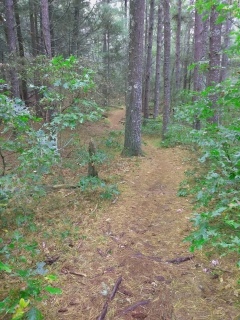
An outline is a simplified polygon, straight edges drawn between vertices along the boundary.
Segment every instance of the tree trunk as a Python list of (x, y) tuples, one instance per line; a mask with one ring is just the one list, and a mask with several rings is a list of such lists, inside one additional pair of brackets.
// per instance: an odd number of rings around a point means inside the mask
[[(213, 86), (220, 82), (220, 62), (221, 40), (221, 24), (217, 23), (217, 21), (219, 14), (217, 11), (215, 6), (212, 6), (210, 18), (210, 31), (209, 54), (209, 65), (208, 82), (208, 86)], [(217, 109), (217, 104), (218, 96), (215, 92), (209, 95), (209, 96), (211, 103), (211, 107), (213, 111), (213, 115), (209, 120), (210, 124), (211, 123), (219, 124), (219, 113)]]
[(42, 27), (43, 43), (46, 55), (50, 58), (52, 57), (51, 42), (50, 24), (49, 15), (49, 7), (48, 0), (41, 0), (41, 17)]
[(21, 28), (20, 18), (18, 4), (17, 0), (13, 0), (14, 4), (14, 8), (16, 24), (17, 24), (16, 28), (17, 32), (17, 36), (19, 51), (19, 55), (21, 59), (21, 72), (20, 70), (21, 76), (21, 91), (20, 95), (22, 100), (24, 100), (25, 104), (28, 105), (28, 98), (27, 81), (27, 77), (25, 69), (25, 58), (23, 40)]
[(14, 8), (13, 0), (5, 0), (5, 10), (6, 24), (7, 40), (10, 57), (9, 59), (10, 69), (11, 89), (13, 97), (17, 97), (20, 98), (20, 96), (19, 83), (16, 69), (14, 66), (17, 56), (17, 46), (15, 30)]
[(161, 62), (162, 42), (162, 36), (163, 36), (162, 32), (163, 14), (162, 9), (161, 0), (160, 1), (158, 7), (158, 17), (157, 36), (157, 44), (156, 63), (156, 70), (155, 83), (154, 102), (154, 118), (156, 118), (159, 114), (160, 95), (161, 89), (161, 85), (160, 80), (161, 82), (160, 74)]
[(137, 156), (142, 155), (141, 142), (141, 120), (142, 98), (142, 86), (143, 64), (143, 46), (144, 24), (144, 18), (145, 0), (132, 0), (130, 3), (130, 31), (129, 54), (129, 66), (128, 89), (128, 101), (126, 111), (125, 136), (124, 144), (124, 148), (122, 154), (128, 156)]
[[(108, 21), (104, 21), (103, 40), (103, 45), (102, 49), (103, 57), (103, 82), (102, 86), (103, 102), (103, 106), (105, 106), (105, 107), (109, 105), (109, 67), (110, 69), (109, 60), (109, 28)], [(102, 0), (103, 4), (107, 5), (110, 1), (111, 0)]]
[(176, 59), (175, 82), (176, 91), (177, 93), (180, 89), (180, 82), (181, 78), (180, 73), (180, 63), (181, 45), (180, 41), (181, 37), (181, 20), (182, 4), (182, 0), (178, 0), (178, 14), (177, 21), (176, 40)]
[(49, 17), (50, 31), (51, 47), (51, 53), (52, 57), (55, 56), (55, 51), (56, 47), (55, 40), (54, 30), (53, 15), (54, 10), (53, 1), (55, 0), (49, 0)]
[(37, 35), (36, 31), (37, 27), (35, 25), (36, 21), (35, 17), (34, 4), (34, 0), (29, 0), (29, 10), (30, 26), (31, 44), (32, 53), (33, 57), (36, 57), (37, 53)]
[(80, 2), (79, 0), (75, 0), (74, 3), (74, 8), (73, 25), (72, 39), (71, 48), (71, 54), (78, 56), (79, 54), (78, 50), (79, 50), (79, 29), (80, 8)]
[(147, 51), (148, 37), (148, 30), (149, 16), (148, 11), (149, 13), (149, 1), (147, 0), (145, 0), (145, 15), (144, 20), (145, 24), (144, 29), (144, 39), (143, 56), (143, 73), (142, 78), (143, 76), (142, 85), (142, 112), (144, 111), (143, 109), (144, 105), (143, 101), (145, 100), (144, 93), (145, 95), (145, 89), (146, 71)]
[(224, 51), (228, 49), (230, 43), (230, 39), (229, 34), (230, 33), (232, 24), (230, 19), (228, 18), (227, 17), (224, 28), (224, 37), (223, 52), (221, 61), (221, 65), (220, 82), (226, 80), (228, 73), (228, 56)]
[(145, 84), (144, 90), (145, 90), (143, 103), (143, 107), (144, 119), (148, 119), (149, 117), (149, 106), (150, 86), (151, 75), (152, 63), (152, 52), (153, 34), (154, 20), (154, 16), (155, 0), (151, 0), (150, 3), (149, 25), (148, 34), (147, 56), (146, 65)]
[(91, 139), (89, 143), (89, 149), (88, 147), (89, 155), (88, 172), (88, 176), (91, 177), (98, 177), (98, 172), (96, 168), (96, 166), (94, 160), (96, 153), (96, 147), (94, 141)]
[(164, 0), (163, 2), (164, 18), (164, 98), (163, 119), (163, 123), (162, 136), (163, 140), (165, 138), (170, 120), (170, 59), (171, 49), (170, 45), (171, 41), (171, 36), (170, 15), (170, 4), (168, 0)]
[(190, 33), (191, 27), (191, 22), (189, 22), (188, 27), (188, 29), (186, 35), (186, 42), (185, 40), (186, 45), (185, 56), (184, 60), (183, 75), (183, 89), (186, 90), (187, 90), (188, 86), (189, 73), (188, 71), (189, 59), (190, 49), (190, 45), (191, 31)]
[[(195, 12), (195, 16), (194, 35), (195, 42), (194, 45), (194, 64), (195, 64), (193, 76), (193, 84), (194, 88), (193, 88), (196, 93), (202, 91), (203, 87), (203, 76), (201, 71), (199, 67), (200, 67), (200, 63), (203, 57), (203, 40), (204, 42), (203, 33), (203, 22), (202, 17), (198, 12), (196, 8)], [(200, 129), (200, 121), (197, 114), (195, 117), (194, 128), (198, 130)], [(196, 95), (193, 100), (193, 101), (197, 101)]]

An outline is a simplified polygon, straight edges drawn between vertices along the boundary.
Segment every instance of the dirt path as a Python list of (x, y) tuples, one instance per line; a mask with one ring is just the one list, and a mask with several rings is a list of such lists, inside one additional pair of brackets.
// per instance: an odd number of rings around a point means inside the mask
[[(121, 194), (107, 207), (97, 207), (90, 209), (91, 224), (82, 222), (80, 231), (88, 236), (88, 241), (80, 241), (78, 245), (78, 253), (73, 259), (68, 261), (69, 269), (74, 265), (78, 270), (79, 275), (67, 274), (64, 283), (67, 291), (74, 293), (68, 297), (64, 296), (58, 306), (58, 319), (78, 319), (82, 320), (103, 319), (138, 319), (161, 320), (236, 320), (240, 318), (235, 305), (236, 298), (229, 282), (230, 274), (224, 271), (213, 273), (214, 267), (199, 251), (192, 258), (188, 250), (188, 244), (181, 241), (189, 232), (189, 220), (191, 209), (188, 199), (177, 197), (178, 184), (184, 179), (184, 173), (188, 165), (186, 161), (188, 154), (180, 148), (159, 149), (154, 146), (152, 141), (145, 139), (144, 144), (145, 157), (140, 158), (126, 159), (119, 158), (114, 173), (118, 178)], [(115, 130), (123, 127), (119, 122), (124, 116), (124, 110), (117, 110), (109, 115), (109, 128)], [(108, 298), (120, 276), (121, 282), (113, 299)], [(99, 316), (107, 310), (106, 317)], [(106, 174), (112, 174), (112, 167)], [(225, 268), (220, 265), (220, 270)]]

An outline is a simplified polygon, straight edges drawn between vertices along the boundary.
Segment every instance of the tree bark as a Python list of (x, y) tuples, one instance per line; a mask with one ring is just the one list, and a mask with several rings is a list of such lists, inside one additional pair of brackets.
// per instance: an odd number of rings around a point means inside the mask
[(37, 53), (37, 36), (38, 36), (36, 31), (37, 29), (36, 22), (34, 6), (34, 0), (29, 0), (29, 10), (30, 26), (31, 44), (32, 53), (33, 57), (36, 57)]
[(158, 17), (157, 36), (157, 44), (156, 63), (156, 70), (155, 83), (154, 102), (154, 119), (155, 117), (156, 119), (159, 114), (160, 97), (161, 87), (161, 79), (160, 75), (161, 63), (162, 43), (162, 38), (163, 34), (162, 33), (163, 30), (162, 25), (163, 21), (163, 16), (161, 0), (158, 1), (160, 1), (158, 7)]
[(177, 21), (176, 40), (176, 64), (175, 77), (175, 81), (176, 91), (177, 93), (180, 89), (180, 79), (181, 81), (180, 72), (180, 65), (181, 59), (180, 61), (181, 45), (180, 41), (181, 39), (181, 24), (182, 0), (178, 0), (178, 14)]
[[(208, 86), (213, 86), (220, 82), (220, 62), (221, 40), (221, 24), (217, 23), (217, 21), (219, 14), (217, 11), (215, 6), (212, 6), (210, 18), (210, 30), (209, 53), (209, 64), (208, 83), (207, 81)], [(209, 122), (217, 124), (219, 123), (219, 113), (217, 109), (217, 105), (218, 95), (215, 93), (211, 93), (209, 96), (211, 103), (211, 108), (213, 111), (213, 117), (209, 118)]]
[(48, 0), (41, 0), (41, 17), (42, 27), (43, 43), (46, 55), (50, 58), (52, 58), (51, 41), (50, 25), (49, 14), (49, 7)]
[(79, 0), (75, 0), (74, 3), (74, 8), (73, 25), (72, 39), (71, 48), (71, 53), (74, 55), (78, 56), (79, 54), (78, 49), (79, 51), (79, 27), (80, 9), (80, 2)]
[(189, 22), (188, 25), (188, 29), (186, 35), (186, 41), (185, 39), (186, 46), (184, 62), (183, 71), (183, 89), (186, 90), (188, 89), (189, 73), (188, 69), (189, 61), (190, 49), (190, 45), (191, 31), (190, 33), (191, 27), (191, 22)]
[(163, 117), (163, 121), (162, 138), (164, 139), (166, 136), (167, 131), (170, 120), (170, 59), (171, 49), (170, 45), (171, 41), (171, 36), (170, 15), (170, 5), (169, 0), (164, 0), (163, 2), (164, 18), (164, 98)]
[[(203, 58), (203, 52), (204, 54), (203, 45), (203, 40), (204, 42), (203, 33), (203, 22), (202, 17), (198, 12), (196, 8), (195, 13), (194, 38), (195, 39), (194, 46), (194, 63), (195, 65), (193, 75), (193, 88), (195, 92), (196, 93), (202, 91), (203, 87), (203, 75), (201, 70), (200, 69), (200, 63)], [(199, 130), (201, 126), (199, 118), (197, 114), (195, 115), (194, 128), (198, 130)], [(196, 95), (193, 99), (195, 102), (197, 99)]]
[(122, 154), (126, 156), (137, 156), (142, 155), (141, 142), (141, 120), (142, 98), (142, 87), (143, 65), (143, 49), (144, 19), (145, 0), (132, 0), (130, 3), (130, 31), (129, 54), (129, 65), (128, 88), (128, 97), (127, 101), (125, 131), (124, 148)]
[(23, 42), (23, 38), (22, 34), (20, 18), (19, 11), (18, 2), (17, 0), (13, 0), (16, 24), (17, 36), (19, 52), (19, 55), (21, 59), (21, 72), (20, 70), (21, 76), (21, 91), (20, 95), (22, 100), (24, 100), (25, 104), (28, 105), (28, 97), (27, 82), (27, 78), (25, 68), (25, 55)]
[(149, 117), (149, 106), (150, 86), (151, 75), (152, 65), (152, 52), (153, 36), (154, 20), (154, 16), (155, 0), (151, 0), (150, 3), (149, 23), (148, 36), (147, 55), (146, 66), (145, 85), (144, 90), (145, 90), (143, 103), (143, 107), (144, 119), (148, 119)]
[(227, 20), (225, 22), (224, 31), (224, 35), (223, 52), (221, 60), (221, 65), (220, 82), (225, 81), (228, 75), (228, 62), (229, 64), (228, 56), (224, 51), (228, 49), (229, 48), (230, 40), (229, 34), (231, 30), (232, 24), (231, 20), (228, 17)]
[(14, 7), (13, 1), (14, 0), (5, 0), (5, 10), (6, 24), (7, 40), (10, 57), (10, 69), (11, 89), (13, 97), (17, 98), (21, 98), (20, 97), (19, 83), (16, 69), (14, 66), (15, 61), (16, 63), (17, 53), (17, 43), (15, 31)]

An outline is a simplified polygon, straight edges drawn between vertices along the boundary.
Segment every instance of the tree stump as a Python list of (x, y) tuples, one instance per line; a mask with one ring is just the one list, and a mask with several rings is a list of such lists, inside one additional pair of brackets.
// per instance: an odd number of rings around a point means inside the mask
[(89, 156), (88, 171), (88, 176), (91, 177), (98, 177), (98, 172), (95, 166), (95, 162), (94, 164), (96, 152), (96, 147), (94, 142), (92, 138), (89, 143), (88, 152), (89, 152)]

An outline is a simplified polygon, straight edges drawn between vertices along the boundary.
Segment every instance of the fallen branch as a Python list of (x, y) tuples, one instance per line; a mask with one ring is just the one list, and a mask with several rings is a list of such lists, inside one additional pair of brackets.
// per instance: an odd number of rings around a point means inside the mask
[(120, 276), (117, 280), (115, 284), (111, 293), (111, 294), (107, 300), (104, 305), (101, 313), (97, 319), (98, 320), (104, 320), (108, 310), (108, 303), (113, 300), (118, 289), (120, 284), (121, 284), (122, 280), (122, 276)]
[(110, 299), (111, 302), (113, 300), (118, 289), (120, 284), (121, 284), (122, 280), (122, 276), (120, 276), (117, 280), (115, 284), (109, 299)]
[(149, 300), (144, 300), (137, 302), (134, 304), (125, 309), (121, 312), (120, 312), (119, 316), (122, 316), (130, 312), (135, 310), (137, 307), (146, 305), (151, 301)]
[(75, 189), (79, 187), (80, 186), (74, 185), (60, 184), (56, 185), (50, 186), (50, 188), (55, 189)]
[(108, 300), (104, 305), (104, 306), (101, 313), (97, 319), (98, 320), (104, 320), (108, 310)]
[(193, 259), (194, 257), (194, 255), (190, 255), (192, 256), (180, 257), (174, 259), (168, 260), (166, 262), (175, 264), (179, 264)]

